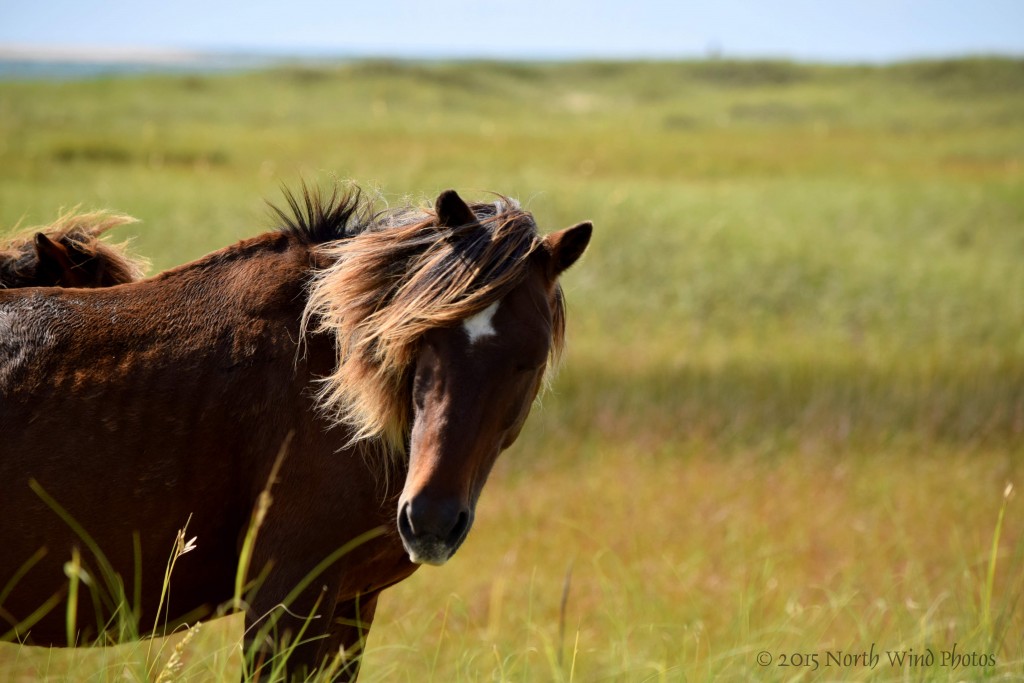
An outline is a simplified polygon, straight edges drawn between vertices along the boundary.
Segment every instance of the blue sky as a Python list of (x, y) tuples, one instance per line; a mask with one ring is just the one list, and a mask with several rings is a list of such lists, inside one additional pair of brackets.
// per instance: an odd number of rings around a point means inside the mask
[(474, 56), (503, 58), (560, 57), (699, 57), (714, 51), (732, 57), (768, 57), (828, 61), (878, 61), (985, 53), (1024, 55), (1024, 0), (723, 0), (700, 2), (685, 0), (426, 0), (420, 3), (407, 0), (291, 0), (227, 2), (212, 0), (105, 0), (97, 2), (66, 0), (0, 0), (0, 45), (260, 51), (313, 54), (420, 56)]

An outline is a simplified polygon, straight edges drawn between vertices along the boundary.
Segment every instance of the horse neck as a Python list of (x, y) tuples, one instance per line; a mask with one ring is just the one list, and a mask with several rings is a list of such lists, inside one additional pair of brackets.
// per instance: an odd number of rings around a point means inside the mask
[(245, 295), (243, 290), (278, 283), (285, 286), (298, 281), (304, 282), (309, 270), (309, 246), (282, 233), (267, 233), (215, 251), (196, 260), (164, 271), (152, 277), (149, 281), (164, 286), (222, 287), (232, 284), (236, 286), (221, 293), (229, 296), (239, 293)]

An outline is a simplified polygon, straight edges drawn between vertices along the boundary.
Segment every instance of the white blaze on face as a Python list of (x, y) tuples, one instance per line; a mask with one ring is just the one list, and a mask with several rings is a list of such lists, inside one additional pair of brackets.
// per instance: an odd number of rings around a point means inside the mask
[(494, 302), (484, 310), (469, 318), (463, 321), (463, 326), (469, 338), (471, 344), (475, 343), (479, 340), (497, 334), (493, 324), (493, 318), (499, 306), (500, 302)]

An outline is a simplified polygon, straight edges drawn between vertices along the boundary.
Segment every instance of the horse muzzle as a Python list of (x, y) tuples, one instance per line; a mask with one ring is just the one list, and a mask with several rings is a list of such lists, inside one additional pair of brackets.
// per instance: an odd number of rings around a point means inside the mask
[(408, 500), (400, 501), (398, 513), (398, 529), (405, 549), (411, 561), (417, 564), (442, 565), (452, 556), (465, 539), (473, 523), (473, 510), (466, 504), (456, 499), (449, 498), (437, 500), (420, 494)]

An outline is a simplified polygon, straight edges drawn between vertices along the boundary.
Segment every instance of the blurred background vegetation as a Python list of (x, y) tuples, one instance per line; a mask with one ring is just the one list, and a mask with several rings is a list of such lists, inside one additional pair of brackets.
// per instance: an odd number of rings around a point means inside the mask
[[(468, 543), (446, 568), (424, 570), (384, 596), (364, 669), (365, 680), (462, 679), (686, 680), (724, 677), (790, 679), (800, 670), (757, 666), (755, 654), (839, 650), (960, 647), (996, 654), (998, 666), (964, 671), (934, 666), (920, 674), (928, 679), (1024, 676), (1024, 512), (1004, 486), (1024, 480), (1024, 60), (982, 58), (875, 66), (821, 66), (765, 61), (523, 63), (362, 61), (330, 66), (289, 66), (253, 72), (0, 83), (0, 227), (49, 223), (61, 208), (116, 209), (143, 221), (119, 230), (159, 271), (273, 226), (264, 201), (281, 201), (279, 187), (352, 179), (392, 203), (430, 201), (445, 187), (476, 198), (491, 190), (520, 198), (547, 231), (592, 218), (596, 235), (583, 262), (566, 275), (570, 349), (558, 380), (492, 478)], [(915, 677), (920, 671), (883, 667), (829, 671), (830, 678)]]

